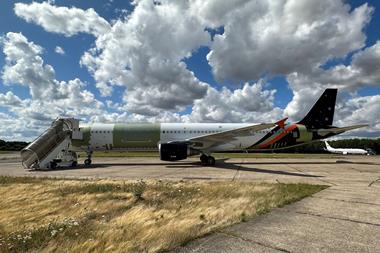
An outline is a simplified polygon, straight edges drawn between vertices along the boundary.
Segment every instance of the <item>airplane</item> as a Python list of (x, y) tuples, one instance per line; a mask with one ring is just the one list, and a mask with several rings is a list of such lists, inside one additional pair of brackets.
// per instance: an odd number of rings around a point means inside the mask
[(38, 138), (21, 151), (22, 163), (26, 169), (37, 168), (55, 168), (57, 164), (54, 159), (59, 152), (68, 150), (75, 151), (85, 151), (87, 156), (84, 162), (88, 167), (92, 162), (92, 155), (94, 151), (103, 150), (159, 150), (160, 159), (166, 161), (173, 161), (184, 160), (191, 156), (200, 155), (201, 164), (205, 166), (215, 165), (215, 159), (211, 153), (226, 151), (271, 150), (287, 148), (305, 144), (327, 138), (351, 130), (367, 126), (368, 125), (357, 125), (345, 127), (332, 126), (336, 101), (337, 89), (326, 89), (305, 117), (296, 123), (286, 123), (287, 117), (274, 123), (263, 123), (259, 124), (247, 123), (126, 123), (106, 124), (100, 123), (80, 125), (77, 119), (59, 118), (54, 121), (49, 129)]
[(331, 153), (347, 155), (348, 154), (368, 155), (369, 155), (369, 153), (368, 151), (363, 149), (345, 148), (335, 148), (331, 147), (327, 141), (325, 141), (326, 148), (325, 150)]

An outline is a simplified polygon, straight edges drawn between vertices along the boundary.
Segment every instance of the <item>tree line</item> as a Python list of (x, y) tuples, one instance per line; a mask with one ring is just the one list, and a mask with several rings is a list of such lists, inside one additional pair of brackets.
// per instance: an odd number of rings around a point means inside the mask
[[(370, 149), (376, 153), (376, 154), (380, 154), (380, 138), (376, 139), (348, 139), (329, 141), (330, 145), (335, 148), (355, 148)], [(322, 153), (326, 151), (324, 151), (325, 145), (323, 141), (316, 141), (318, 142), (313, 142), (306, 145), (299, 146), (291, 148), (283, 149), (274, 151), (277, 153)], [(0, 151), (19, 151), (25, 147), (29, 144), (28, 142), (16, 141), (5, 141), (0, 139)]]
[(16, 141), (5, 141), (0, 139), (0, 151), (19, 151), (25, 147), (29, 144), (28, 142)]

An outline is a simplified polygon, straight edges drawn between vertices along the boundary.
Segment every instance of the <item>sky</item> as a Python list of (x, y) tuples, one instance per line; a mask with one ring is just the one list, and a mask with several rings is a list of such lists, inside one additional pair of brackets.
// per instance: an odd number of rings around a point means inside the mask
[(273, 122), (288, 116), (291, 122), (300, 121), (326, 88), (339, 88), (334, 125), (341, 126), (368, 123), (369, 127), (345, 134), (344, 138), (360, 137), (373, 138), (380, 136), (380, 2), (375, 0), (327, 1), (303, 0), (233, 0), (229, 1), (209, 0), (141, 0), (75, 1), (71, 0), (41, 1), (14, 1), (4, 0), (0, 5), (0, 139), (29, 141), (39, 135), (56, 117), (75, 117), (86, 123), (99, 122)]

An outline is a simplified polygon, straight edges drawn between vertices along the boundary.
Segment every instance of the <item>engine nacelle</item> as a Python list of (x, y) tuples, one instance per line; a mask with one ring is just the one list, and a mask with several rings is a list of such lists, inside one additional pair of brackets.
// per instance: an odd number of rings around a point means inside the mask
[(159, 148), (160, 152), (160, 159), (164, 161), (176, 161), (185, 159), (189, 156), (199, 154), (199, 152), (189, 147), (189, 145), (185, 143), (162, 143), (164, 144), (160, 144)]

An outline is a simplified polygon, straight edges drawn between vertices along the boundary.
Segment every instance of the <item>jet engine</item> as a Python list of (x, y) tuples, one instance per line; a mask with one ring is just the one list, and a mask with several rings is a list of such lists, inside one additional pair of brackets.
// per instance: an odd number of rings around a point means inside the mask
[(196, 155), (200, 152), (189, 147), (189, 145), (185, 143), (163, 143), (159, 145), (160, 157), (160, 159), (164, 161), (176, 161), (185, 159), (189, 156)]

